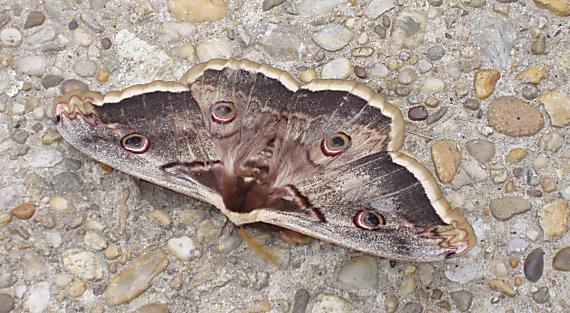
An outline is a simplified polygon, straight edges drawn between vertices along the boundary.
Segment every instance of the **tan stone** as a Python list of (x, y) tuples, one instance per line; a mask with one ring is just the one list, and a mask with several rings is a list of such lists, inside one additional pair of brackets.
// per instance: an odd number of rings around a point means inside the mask
[(514, 297), (518, 292), (504, 280), (496, 278), (491, 278), (489, 282), (489, 285), (492, 290), (498, 291), (503, 293), (509, 296)]
[(503, 96), (495, 99), (490, 103), (488, 111), (488, 122), (496, 131), (514, 137), (528, 136), (533, 135), (543, 128), (544, 124), (544, 119), (540, 111), (526, 102), (516, 97), (510, 96)]
[(528, 154), (528, 150), (524, 148), (515, 148), (511, 150), (510, 150), (506, 157), (506, 160), (510, 163), (518, 163)]
[(543, 79), (547, 79), (549, 76), (548, 70), (541, 66), (531, 65), (533, 66), (529, 66), (519, 73), (516, 77), (516, 79), (523, 83), (538, 84)]
[(564, 198), (553, 202), (543, 207), (540, 216), (540, 225), (543, 230), (545, 240), (549, 240), (563, 235), (567, 232), (568, 216), (568, 201)]
[(210, 22), (219, 20), (225, 17), (228, 11), (228, 6), (224, 0), (169, 0), (169, 6), (170, 12), (177, 18), (181, 20), (193, 23)]
[(442, 183), (450, 183), (453, 179), (461, 163), (461, 154), (459, 146), (455, 142), (451, 140), (438, 140), (433, 144), (431, 149), (432, 159), (435, 165), (436, 173), (438, 177)]
[(476, 72), (474, 80), (474, 92), (476, 97), (481, 100), (488, 98), (495, 90), (496, 83), (500, 78), (500, 71), (493, 69), (484, 69)]
[(547, 9), (553, 13), (560, 16), (570, 16), (570, 1), (566, 0), (534, 0), (534, 1), (538, 6), (543, 7)]
[(555, 89), (553, 90), (544, 92), (539, 96), (538, 100), (544, 105), (545, 109), (550, 117), (552, 125), (559, 127), (564, 127), (570, 124), (570, 97), (561, 90), (559, 89)]
[(12, 209), (11, 214), (12, 212), (12, 215), (20, 219), (26, 220), (31, 218), (34, 215), (36, 208), (32, 203), (23, 203)]

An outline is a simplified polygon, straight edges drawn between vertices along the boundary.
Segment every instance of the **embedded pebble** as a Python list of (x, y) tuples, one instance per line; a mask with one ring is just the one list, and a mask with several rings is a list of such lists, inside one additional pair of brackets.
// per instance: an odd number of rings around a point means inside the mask
[(493, 216), (497, 219), (503, 221), (507, 220), (513, 217), (514, 215), (521, 214), (530, 210), (531, 208), (531, 203), (523, 198), (516, 196), (504, 196), (504, 197), (493, 200), (490, 205), (490, 211)]
[(468, 311), (471, 307), (473, 298), (473, 294), (470, 292), (466, 290), (459, 290), (461, 291), (452, 292), (451, 291), (450, 296), (459, 311), (464, 312)]
[(47, 308), (51, 299), (50, 286), (48, 282), (43, 281), (37, 283), (32, 286), (29, 293), (24, 302), (24, 307), (28, 312), (33, 313), (40, 313), (44, 312)]
[(434, 267), (429, 264), (421, 264), (419, 265), (418, 274), (419, 278), (422, 285), (423, 286), (428, 286), (432, 283), (434, 276)]
[(413, 121), (419, 121), (424, 120), (428, 118), (428, 112), (425, 106), (421, 105), (420, 106), (416, 106), (409, 109), (408, 112), (408, 118)]
[(227, 40), (221, 39), (207, 39), (209, 40), (204, 40), (197, 44), (196, 48), (196, 52), (199, 62), (205, 62), (211, 59), (218, 58), (230, 58), (233, 53), (233, 48)]
[(390, 294), (385, 298), (384, 302), (384, 306), (386, 310), (387, 313), (395, 313), (398, 308), (399, 304), (398, 297), (392, 294)]
[(377, 262), (375, 258), (368, 256), (358, 256), (345, 263), (339, 271), (337, 275), (337, 279), (344, 288), (354, 288), (358, 289), (363, 288), (376, 288), (378, 284), (378, 275)]
[(466, 284), (480, 277), (481, 275), (480, 270), (474, 266), (468, 265), (463, 265), (461, 266), (453, 267), (444, 271), (444, 275), (448, 280), (462, 284)]
[(393, 23), (390, 40), (400, 49), (410, 49), (418, 47), (423, 42), (424, 38), (427, 21), (426, 16), (420, 11), (412, 10), (414, 9), (405, 8), (398, 11)]
[(80, 251), (70, 250), (63, 253), (63, 268), (68, 272), (82, 279), (87, 280), (97, 280), (101, 278), (103, 274), (103, 268), (101, 263), (96, 257), (94, 253), (86, 251)]
[(3, 45), (9, 47), (16, 47), (20, 45), (22, 41), (22, 37), (23, 38), (21, 33), (18, 29), (14, 28), (4, 28), (0, 33), (0, 40)]
[(431, 155), (436, 171), (436, 173), (441, 182), (447, 184), (451, 182), (455, 176), (461, 164), (461, 154), (459, 146), (453, 140), (438, 140), (431, 146)]
[(312, 36), (313, 39), (319, 46), (328, 51), (336, 51), (341, 49), (347, 45), (351, 40), (353, 35), (351, 31), (347, 28), (343, 26), (338, 24), (325, 26)]
[(542, 103), (550, 118), (552, 125), (558, 127), (564, 127), (570, 124), (570, 97), (565, 92), (560, 89), (555, 89), (542, 93), (537, 99)]
[(377, 64), (379, 65), (376, 65), (368, 71), (370, 76), (373, 78), (378, 79), (382, 79), (388, 76), (390, 72), (386, 65), (382, 64)]
[(76, 74), (77, 73), (79, 76), (84, 77), (94, 77), (97, 71), (97, 67), (96, 63), (90, 60), (79, 60), (74, 64), (73, 68)]
[(513, 137), (528, 136), (536, 134), (544, 125), (544, 119), (540, 111), (519, 98), (511, 96), (503, 96), (495, 99), (490, 103), (487, 116), (490, 126), (494, 129), (499, 132)]
[(405, 277), (400, 286), (399, 290), (401, 295), (405, 296), (413, 294), (416, 290), (417, 286), (416, 280), (412, 277)]
[(324, 65), (321, 72), (321, 77), (324, 79), (345, 79), (349, 77), (352, 72), (352, 66), (350, 60), (347, 58), (337, 58)]
[(535, 55), (540, 55), (545, 53), (546, 47), (546, 37), (542, 35), (540, 35), (535, 39), (531, 45), (531, 53)]
[(129, 263), (126, 268), (111, 279), (104, 293), (107, 302), (114, 305), (122, 304), (130, 301), (136, 298), (150, 287), (153, 278), (163, 272), (169, 263), (167, 256), (161, 250), (157, 249), (156, 250), (146, 251), (142, 253)]
[(475, 111), (479, 110), (480, 106), (480, 104), (478, 100), (473, 98), (469, 98), (464, 101), (463, 106), (468, 109)]
[(393, 0), (372, 0), (368, 5), (365, 10), (364, 13), (367, 18), (371, 20), (378, 18), (381, 15), (385, 12), (392, 9), (395, 5)]
[(190, 237), (184, 236), (179, 238), (172, 238), (168, 240), (167, 245), (168, 252), (174, 256), (177, 259), (181, 261), (188, 261), (200, 255), (200, 251), (197, 249), (196, 245)]
[(444, 48), (440, 45), (434, 45), (428, 49), (426, 53), (426, 57), (431, 61), (436, 61), (440, 60), (444, 56), (446, 52)]
[(497, 82), (501, 76), (499, 71), (494, 69), (486, 69), (482, 70), (478, 70), (475, 74), (474, 83), (473, 82), (474, 88), (474, 93), (476, 97), (480, 100), (486, 99), (495, 91), (495, 87)]
[(528, 154), (528, 150), (524, 148), (515, 148), (511, 150), (510, 150), (506, 157), (507, 162), (512, 163), (519, 163)]
[(307, 306), (309, 301), (310, 295), (307, 290), (303, 289), (299, 289), (295, 292), (294, 299), (292, 309), (291, 308), (291, 313), (305, 313), (306, 309)]
[(564, 138), (559, 134), (555, 132), (550, 132), (542, 138), (541, 143), (544, 148), (548, 151), (554, 152), (558, 151), (563, 144), (564, 142)]
[(557, 15), (562, 16), (570, 16), (570, 4), (568, 1), (562, 0), (534, 0), (535, 3), (539, 6), (545, 8), (551, 12)]
[(209, 218), (199, 223), (196, 228), (196, 240), (201, 243), (208, 243), (218, 239), (222, 231), (222, 227)]
[(27, 29), (42, 25), (44, 22), (46, 17), (45, 16), (42, 12), (38, 11), (31, 11), (28, 16), (24, 24), (24, 29)]
[(552, 266), (555, 270), (569, 272), (570, 270), (570, 247), (566, 247), (557, 251), (554, 257), (552, 262)]
[(159, 302), (155, 302), (153, 303), (145, 304), (136, 310), (136, 313), (169, 313), (168, 306), (165, 304)]
[(366, 69), (360, 66), (354, 66), (353, 70), (355, 74), (358, 78), (362, 78), (363, 79), (367, 78), (367, 76)]
[(541, 66), (529, 66), (522, 71), (518, 75), (517, 73), (516, 79), (522, 83), (539, 84), (541, 80), (545, 79), (549, 77), (548, 70)]
[(568, 218), (569, 214), (568, 205), (568, 200), (562, 198), (544, 206), (541, 211), (540, 216), (540, 225), (543, 231), (545, 241), (546, 240), (550, 240), (562, 236), (567, 233), (568, 227)]
[(521, 238), (514, 238), (509, 241), (507, 249), (507, 253), (509, 254), (514, 253), (524, 253), (528, 247), (529, 246), (529, 242)]
[(416, 80), (417, 76), (415, 72), (411, 69), (410, 68), (406, 68), (401, 70), (400, 71), (398, 77), (398, 82), (400, 82), (402, 84), (409, 85), (413, 83)]
[(177, 18), (184, 21), (192, 23), (212, 22), (224, 18), (228, 12), (228, 7), (225, 0), (169, 0), (168, 5), (170, 12)]
[(442, 80), (438, 78), (433, 77), (429, 77), (423, 80), (423, 84), (421, 88), (421, 91), (428, 94), (439, 93), (444, 91), (445, 89), (445, 82)]
[(72, 35), (73, 41), (77, 44), (82, 47), (86, 47), (90, 46), (94, 39), (94, 35), (90, 32), (87, 30), (83, 28), (78, 28), (73, 30)]
[(15, 302), (13, 297), (8, 294), (4, 293), (0, 293), (0, 313), (8, 313), (12, 311), (15, 307)]
[(329, 13), (333, 10), (338, 6), (346, 2), (345, 0), (302, 0), (298, 6), (299, 14), (304, 17), (310, 17), (324, 15)]
[(311, 313), (346, 313), (353, 312), (353, 308), (351, 304), (346, 300), (338, 296), (331, 294), (319, 294), (316, 298), (312, 303), (312, 308)]
[(76, 298), (77, 298), (81, 297), (84, 293), (87, 287), (87, 283), (85, 281), (77, 280), (73, 280), (69, 286), (68, 293), (71, 297)]
[(11, 214), (12, 212), (12, 215), (20, 219), (26, 220), (31, 218), (34, 215), (36, 208), (32, 203), (23, 203), (12, 209)]
[(64, 80), (61, 84), (61, 93), (64, 94), (69, 93), (73, 91), (84, 91), (88, 90), (88, 86), (84, 82), (74, 79), (67, 79), (69, 80)]
[(524, 85), (521, 91), (521, 93), (524, 99), (528, 100), (532, 100), (536, 98), (538, 95), (539, 90), (538, 89), (535, 85), (527, 84), (529, 85)]
[(49, 75), (44, 76), (41, 81), (42, 86), (46, 89), (57, 86), (64, 80), (63, 77), (62, 77), (58, 75), (54, 75), (48, 74)]
[(421, 313), (423, 312), (423, 308), (421, 305), (421, 304), (414, 302), (409, 302), (411, 303), (406, 303), (402, 308), (402, 313)]
[(48, 64), (46, 59), (42, 56), (38, 56), (32, 55), (33, 56), (28, 56), (15, 58), (13, 62), (14, 67), (17, 72), (29, 75), (36, 76), (40, 76), (45, 74)]
[(36, 49), (45, 47), (48, 44), (54, 40), (57, 35), (55, 28), (51, 26), (48, 26), (41, 28), (26, 38), (25, 41), (27, 44), (31, 45), (31, 47)]
[(518, 293), (509, 283), (504, 280), (496, 278), (491, 278), (489, 281), (489, 287), (493, 290), (499, 291), (500, 292), (511, 297), (515, 297)]
[(86, 246), (90, 249), (95, 251), (99, 251), (105, 249), (107, 246), (105, 239), (98, 235), (96, 232), (90, 230), (85, 233), (84, 238), (84, 242)]
[(469, 154), (475, 158), (478, 162), (483, 164), (488, 162), (492, 159), (495, 154), (495, 147), (494, 143), (484, 139), (475, 139), (467, 142), (466, 147)]
[(448, 107), (446, 106), (442, 106), (444, 107), (441, 107), (427, 118), (426, 121), (426, 125), (430, 125), (435, 123), (442, 119), (444, 117), (448, 110)]
[(159, 210), (155, 210), (151, 211), (149, 215), (156, 221), (161, 225), (167, 227), (171, 225), (172, 224), (172, 220), (169, 214), (166, 210), (158, 209)]
[(262, 4), (262, 7), (263, 11), (268, 11), (277, 6), (281, 5), (286, 0), (264, 0)]
[(544, 264), (544, 252), (542, 248), (533, 249), (525, 259), (524, 264), (524, 272), (525, 276), (529, 281), (533, 282), (537, 282), (541, 278), (543, 274)]

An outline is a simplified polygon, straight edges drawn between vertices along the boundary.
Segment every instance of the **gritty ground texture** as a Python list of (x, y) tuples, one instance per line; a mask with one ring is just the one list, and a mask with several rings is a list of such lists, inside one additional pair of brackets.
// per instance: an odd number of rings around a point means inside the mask
[[(313, 312), (570, 312), (570, 235), (567, 230), (570, 181), (570, 1), (566, 0), (286, 0), (122, 0), (0, 0), (0, 260), (0, 312)], [(478, 245), (469, 254), (443, 262), (422, 265), (375, 258), (319, 241), (299, 245), (275, 231), (248, 229), (249, 236), (271, 255), (272, 263), (242, 242), (244, 236), (212, 207), (139, 181), (91, 160), (60, 139), (49, 114), (54, 96), (78, 88), (106, 92), (157, 79), (176, 80), (194, 64), (216, 57), (247, 58), (284, 69), (306, 83), (318, 77), (358, 80), (382, 92), (403, 111), (408, 132), (405, 147), (436, 175), (451, 204), (464, 212), (478, 235)]]

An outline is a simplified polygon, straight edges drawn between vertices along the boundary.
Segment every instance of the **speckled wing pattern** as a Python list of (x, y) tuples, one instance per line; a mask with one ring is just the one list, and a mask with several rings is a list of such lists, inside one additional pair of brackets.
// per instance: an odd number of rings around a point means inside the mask
[(99, 161), (124, 172), (212, 204), (221, 210), (233, 222), (239, 225), (260, 222), (278, 226), (360, 251), (393, 259), (433, 261), (464, 253), (475, 244), (475, 235), (467, 220), (448, 205), (430, 171), (402, 150), (404, 125), (401, 113), (380, 94), (354, 81), (320, 80), (301, 86), (288, 74), (272, 67), (245, 60), (224, 60), (218, 59), (194, 66), (177, 82), (156, 81), (148, 84), (132, 86), (122, 91), (103, 94), (92, 92), (73, 93), (57, 98), (54, 112), (58, 128), (63, 137), (75, 147)]

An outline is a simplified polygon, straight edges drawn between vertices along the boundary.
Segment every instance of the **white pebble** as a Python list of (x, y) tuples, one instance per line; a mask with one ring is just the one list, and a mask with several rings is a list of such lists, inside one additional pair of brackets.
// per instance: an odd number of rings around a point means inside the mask
[(421, 89), (422, 92), (430, 94), (442, 92), (445, 90), (445, 85), (444, 81), (438, 78), (432, 77), (428, 77), (423, 81), (423, 85)]
[(378, 284), (378, 275), (377, 262), (375, 258), (368, 256), (360, 256), (352, 259), (343, 265), (337, 276), (338, 281), (346, 288), (376, 288)]
[(224, 39), (209, 39), (200, 42), (196, 47), (197, 56), (200, 62), (205, 62), (211, 59), (216, 58), (230, 58), (233, 53), (233, 49), (228, 41)]
[(20, 31), (18, 29), (14, 28), (6, 28), (0, 32), (0, 41), (1, 41), (3, 45), (10, 47), (16, 47), (20, 45), (22, 41), (22, 35)]
[(102, 250), (107, 247), (107, 245), (104, 239), (96, 233), (93, 231), (87, 231), (84, 236), (84, 242), (86, 246), (92, 250), (98, 251)]
[(47, 308), (51, 298), (50, 288), (50, 284), (47, 282), (39, 282), (32, 286), (29, 294), (24, 303), (24, 307), (31, 313), (42, 313)]
[(321, 77), (325, 79), (345, 79), (349, 77), (352, 71), (352, 68), (350, 60), (346, 58), (339, 58), (331, 61), (323, 66), (321, 73)]
[(29, 75), (38, 76), (44, 75), (46, 71), (48, 65), (47, 61), (44, 57), (31, 55), (31, 56), (20, 57), (15, 59), (13, 64), (17, 72)]
[(317, 33), (313, 34), (313, 40), (321, 47), (326, 50), (331, 51), (336, 51), (341, 49), (349, 43), (352, 38), (352, 32), (344, 26), (337, 24), (333, 25), (327, 25), (320, 29)]
[(172, 238), (168, 240), (167, 244), (167, 248), (170, 254), (171, 254), (177, 259), (181, 261), (188, 261), (200, 255), (200, 251), (196, 247), (194, 242), (190, 237), (185, 236), (178, 238)]

